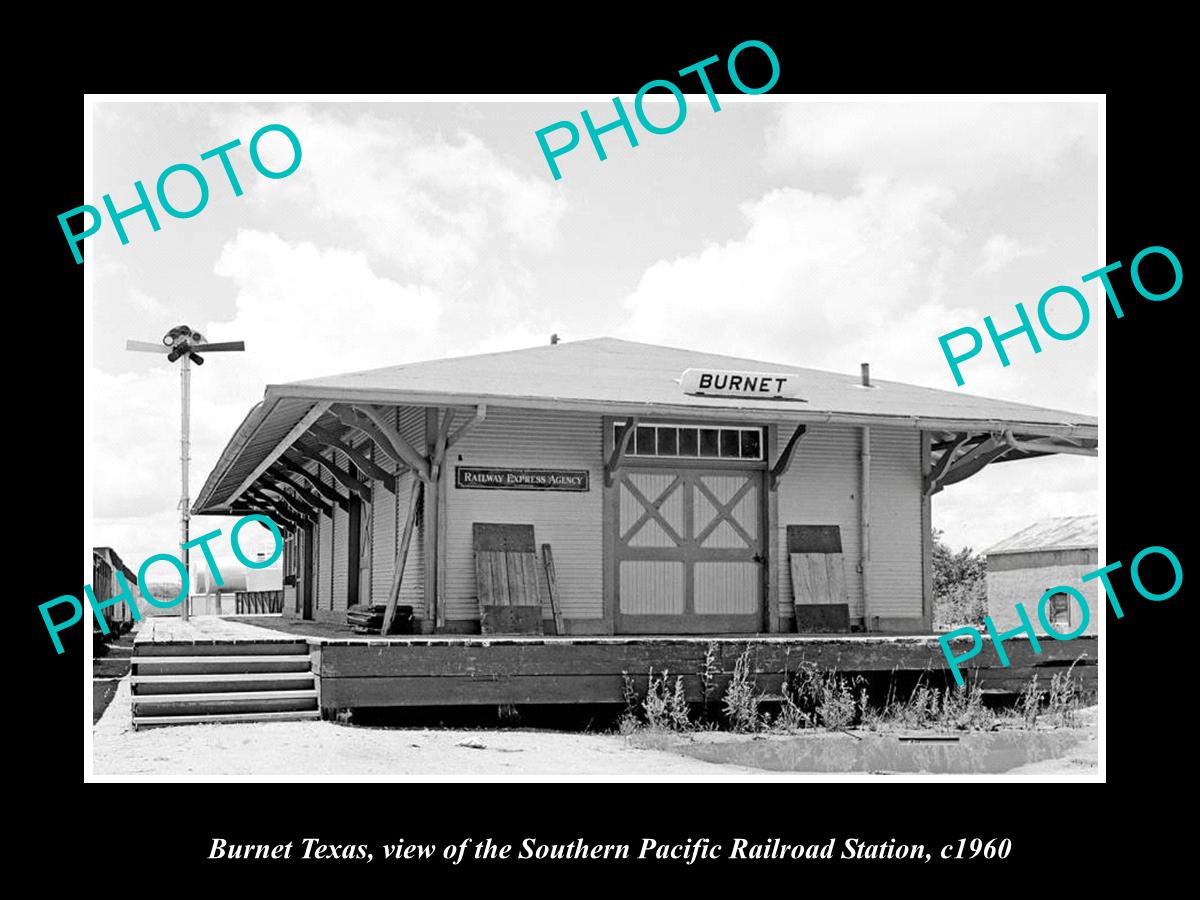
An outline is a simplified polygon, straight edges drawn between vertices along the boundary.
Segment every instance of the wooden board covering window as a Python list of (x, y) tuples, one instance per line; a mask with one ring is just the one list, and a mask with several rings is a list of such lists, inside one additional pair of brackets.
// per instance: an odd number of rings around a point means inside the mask
[[(481, 629), (486, 633), (500, 629), (511, 632), (538, 633), (542, 632), (541, 607), (533, 526), (517, 524), (473, 523), (473, 539), (478, 597), (481, 617)], [(520, 614), (512, 611), (502, 616), (488, 611), (496, 607), (523, 607), (528, 610)]]

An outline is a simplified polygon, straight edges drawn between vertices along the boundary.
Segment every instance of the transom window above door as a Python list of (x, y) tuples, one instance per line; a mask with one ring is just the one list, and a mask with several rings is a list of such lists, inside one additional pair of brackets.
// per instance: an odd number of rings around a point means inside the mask
[[(743, 427), (639, 423), (629, 442), (626, 455), (636, 457), (670, 458), (763, 460), (763, 429), (759, 427)], [(618, 422), (613, 425), (613, 443), (619, 442), (624, 423)]]

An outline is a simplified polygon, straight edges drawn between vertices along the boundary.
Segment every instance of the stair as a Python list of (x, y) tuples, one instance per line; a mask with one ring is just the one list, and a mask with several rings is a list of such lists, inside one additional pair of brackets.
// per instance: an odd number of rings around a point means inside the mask
[(131, 678), (134, 729), (177, 724), (303, 720), (319, 720), (318, 692), (307, 643), (290, 641), (211, 641), (191, 643), (135, 643)]

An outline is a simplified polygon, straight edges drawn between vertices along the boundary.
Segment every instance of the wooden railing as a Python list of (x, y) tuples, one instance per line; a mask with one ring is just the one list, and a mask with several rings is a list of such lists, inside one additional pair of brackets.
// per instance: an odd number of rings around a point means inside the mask
[(235, 591), (235, 606), (236, 614), (266, 614), (282, 612), (284, 599), (282, 590), (271, 590), (267, 591)]

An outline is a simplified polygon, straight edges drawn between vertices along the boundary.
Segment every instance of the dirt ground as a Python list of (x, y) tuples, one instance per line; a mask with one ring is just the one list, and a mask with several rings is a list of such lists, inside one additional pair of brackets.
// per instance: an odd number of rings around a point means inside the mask
[(1030, 763), (1011, 770), (1006, 774), (1021, 775), (1071, 774), (1095, 775), (1098, 771), (1098, 707), (1093, 706), (1082, 710), (1080, 714), (1080, 725), (1087, 729), (1088, 735), (1087, 739), (1079, 743), (1065, 756), (1060, 758)]
[[(99, 776), (186, 775), (261, 776), (337, 776), (382, 775), (435, 778), (511, 779), (554, 777), (642, 777), (660, 780), (699, 780), (707, 778), (776, 778), (789, 776), (736, 766), (714, 764), (649, 747), (619, 735), (524, 730), (388, 729), (349, 727), (323, 721), (176, 726), (132, 731), (129, 684), (124, 678), (104, 716), (94, 728), (94, 773)], [(1085, 719), (1091, 739), (1077, 746), (1067, 758), (1036, 763), (1013, 770), (1012, 774), (1091, 774), (1096, 768), (1095, 715), (1091, 710)]]
[(610, 776), (643, 776), (664, 779), (693, 779), (742, 773), (751, 778), (755, 770), (715, 765), (659, 751), (636, 749), (620, 736), (537, 731), (397, 729), (354, 728), (323, 721), (175, 726), (132, 731), (130, 714), (128, 679), (121, 682), (116, 698), (93, 731), (95, 775), (201, 775), (330, 776), (379, 775), (485, 779)]

